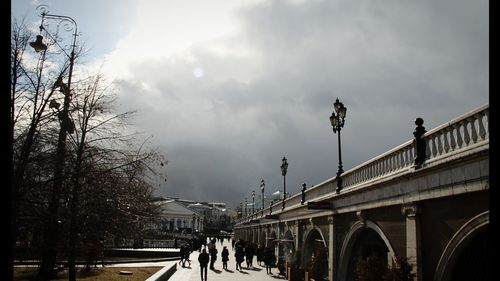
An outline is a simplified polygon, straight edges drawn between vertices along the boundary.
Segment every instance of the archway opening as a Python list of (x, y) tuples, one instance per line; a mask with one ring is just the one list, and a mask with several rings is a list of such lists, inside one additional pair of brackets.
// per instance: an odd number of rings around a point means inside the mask
[(347, 276), (346, 280), (358, 280), (358, 275), (373, 274), (386, 268), (388, 264), (388, 257), (389, 249), (379, 234), (372, 229), (366, 228), (360, 232), (355, 240), (349, 257), (349, 261), (347, 271)]
[(468, 280), (476, 280), (480, 281), (485, 280), (490, 280), (489, 270), (490, 254), (490, 246), (491, 248), (488, 226), (487, 226), (481, 230), (462, 248), (456, 261), (453, 266), (449, 280), (459, 281)]
[(321, 234), (317, 229), (313, 229), (309, 233), (307, 237), (303, 248), (302, 259), (302, 267), (309, 272), (309, 276), (317, 280), (328, 280), (328, 255), (327, 257), (328, 250), (325, 242)]
[(279, 255), (278, 259), (285, 265), (288, 263), (290, 266), (293, 262), (295, 250), (295, 242), (291, 231), (289, 230), (288, 230), (283, 237), (279, 242)]

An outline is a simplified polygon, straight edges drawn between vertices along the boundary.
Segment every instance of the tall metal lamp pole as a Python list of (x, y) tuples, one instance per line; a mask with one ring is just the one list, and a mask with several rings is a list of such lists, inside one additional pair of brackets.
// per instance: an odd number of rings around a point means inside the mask
[(330, 117), (330, 121), (333, 128), (334, 133), (338, 132), (338, 145), (339, 161), (337, 175), (337, 184), (336, 193), (340, 192), (342, 188), (342, 180), (341, 176), (343, 172), (342, 166), (341, 151), (341, 135), (340, 137), (341, 128), (343, 128), (345, 122), (346, 110), (347, 110), (343, 103), (337, 98), (334, 104), (334, 111)]
[(282, 165), (280, 166), (282, 173), (283, 179), (284, 191), (282, 203), (282, 210), (286, 209), (285, 208), (286, 190), (286, 176), (288, 165), (287, 160), (284, 156), (282, 160)]
[[(41, 12), (42, 22), (41, 20), (40, 31), (45, 30), (44, 23), (44, 19), (55, 19), (75, 26), (65, 30), (70, 31), (74, 30), (70, 56), (56, 41), (54, 41), (69, 58), (69, 68), (67, 84), (63, 84), (61, 76), (56, 82), (64, 96), (63, 109), (59, 112), (60, 124), (61, 124), (58, 137), (54, 170), (54, 177), (51, 200), (49, 202), (49, 207), (50, 221), (47, 225), (44, 235), (46, 240), (46, 243), (42, 253), (42, 262), (40, 268), (40, 274), (47, 276), (51, 276), (55, 274), (53, 269), (56, 261), (57, 235), (59, 222), (58, 219), (59, 197), (62, 189), (63, 181), (63, 176), (66, 154), (66, 147), (67, 133), (74, 133), (74, 125), (70, 118), (68, 113), (71, 99), (71, 85), (75, 56), (76, 38), (78, 34), (77, 24), (75, 20), (67, 16), (48, 14), (46, 5), (41, 5), (36, 8)], [(43, 43), (43, 37), (40, 33), (35, 42), (30, 42), (30, 46), (34, 48), (36, 52), (47, 51), (47, 45)], [(70, 280), (74, 273), (74, 264), (70, 259)], [(51, 33), (47, 32), (48, 36)]]

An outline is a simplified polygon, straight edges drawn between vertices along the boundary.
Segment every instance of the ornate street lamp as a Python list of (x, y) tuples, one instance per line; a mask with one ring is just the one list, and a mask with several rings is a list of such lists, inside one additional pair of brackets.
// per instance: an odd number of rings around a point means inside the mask
[(247, 198), (245, 198), (245, 217), (248, 215), (247, 206), (248, 208), (247, 203)]
[(254, 213), (254, 209), (255, 199), (255, 190), (253, 190), (252, 193), (252, 214)]
[(194, 237), (195, 227), (196, 215), (197, 214), (193, 213), (192, 218), (192, 233)]
[(264, 197), (265, 183), (263, 179), (261, 179), (261, 183), (260, 185), (262, 197), (262, 210), (264, 210)]
[[(64, 95), (63, 109), (58, 114), (61, 125), (60, 127), (55, 158), (54, 176), (52, 193), (48, 208), (49, 208), (50, 220), (44, 234), (46, 241), (42, 254), (42, 263), (40, 267), (40, 271), (42, 275), (53, 276), (55, 273), (53, 269), (56, 261), (57, 238), (57, 222), (59, 203), (59, 197), (62, 190), (64, 165), (66, 156), (66, 147), (67, 133), (74, 133), (74, 125), (70, 118), (68, 113), (71, 99), (71, 83), (75, 58), (76, 38), (78, 34), (77, 24), (75, 20), (67, 16), (48, 14), (48, 8), (45, 4), (37, 7), (42, 18), (40, 26), (40, 33), (45, 30), (48, 35), (51, 36), (44, 26), (45, 19), (54, 19), (59, 21), (58, 25), (64, 23), (64, 30), (69, 31), (74, 31), (70, 55), (66, 53), (65, 49), (60, 46), (57, 41), (53, 38), (55, 43), (69, 59), (69, 70), (67, 83), (62, 82), (62, 76), (56, 82), (56, 86), (60, 86), (60, 90)], [(71, 244), (69, 261), (68, 259), (70, 280), (74, 280), (76, 275), (74, 256), (75, 256), (74, 241), (76, 233), (76, 222), (73, 216), (70, 227), (70, 236)], [(43, 36), (39, 34), (34, 42), (30, 42), (30, 46), (34, 48), (36, 52), (45, 52), (48, 47), (43, 42)], [(75, 215), (76, 202), (72, 202), (71, 206), (72, 208), (71, 215)]]
[(341, 153), (341, 135), (340, 137), (341, 128), (343, 128), (345, 121), (346, 112), (346, 108), (341, 101), (340, 103), (338, 97), (334, 104), (334, 111), (330, 117), (330, 121), (333, 128), (334, 133), (338, 132), (338, 141), (339, 161), (337, 175), (337, 185), (336, 192), (339, 193), (342, 188), (342, 180), (341, 176), (343, 172), (342, 166)]
[(288, 165), (287, 160), (284, 156), (282, 160), (282, 164), (280, 167), (282, 172), (283, 178), (284, 191), (283, 195), (282, 204), (282, 209), (283, 211), (285, 207), (286, 191), (286, 176)]

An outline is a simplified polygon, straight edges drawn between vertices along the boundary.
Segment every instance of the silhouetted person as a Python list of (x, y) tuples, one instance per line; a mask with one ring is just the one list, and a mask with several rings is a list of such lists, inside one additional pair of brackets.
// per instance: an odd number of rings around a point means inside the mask
[(264, 248), (260, 245), (258, 245), (258, 247), (256, 251), (256, 256), (258, 264), (259, 265), (261, 265), (261, 263), (263, 260), (264, 252)]
[(272, 248), (271, 247), (267, 247), (264, 253), (264, 262), (266, 266), (266, 273), (268, 274), (272, 274), (271, 269), (274, 264), (276, 261), (276, 257)]
[(215, 247), (210, 250), (210, 269), (212, 270), (216, 269), (214, 267), (214, 264), (217, 258), (217, 254), (218, 252), (216, 248)]
[(200, 264), (200, 267), (201, 281), (207, 281), (207, 268), (209, 261), (209, 255), (206, 251), (206, 249), (204, 249), (203, 248), (202, 253), (199, 254), (198, 260)]
[(227, 269), (227, 263), (229, 259), (229, 252), (226, 246), (224, 246), (222, 251), (221, 254), (223, 265), (223, 269)]
[(243, 246), (239, 245), (237, 246), (236, 247), (235, 254), (236, 266), (236, 270), (242, 270), (241, 265), (241, 264), (244, 260), (244, 253)]
[(254, 251), (255, 253), (254, 247), (252, 243), (248, 243), (248, 244), (245, 249), (245, 253), (247, 268), (253, 267), (253, 263)]

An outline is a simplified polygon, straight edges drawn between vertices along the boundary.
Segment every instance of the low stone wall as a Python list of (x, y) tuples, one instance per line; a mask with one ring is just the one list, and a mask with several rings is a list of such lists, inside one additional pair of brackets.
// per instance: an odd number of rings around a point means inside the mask
[(166, 281), (176, 272), (177, 268), (177, 263), (174, 264), (169, 266), (166, 266), (157, 272), (147, 279), (145, 280), (148, 281)]
[(121, 257), (144, 258), (173, 258), (180, 257), (180, 251), (150, 251), (146, 250), (142, 251), (137, 249), (106, 249), (104, 253), (105, 257)]

